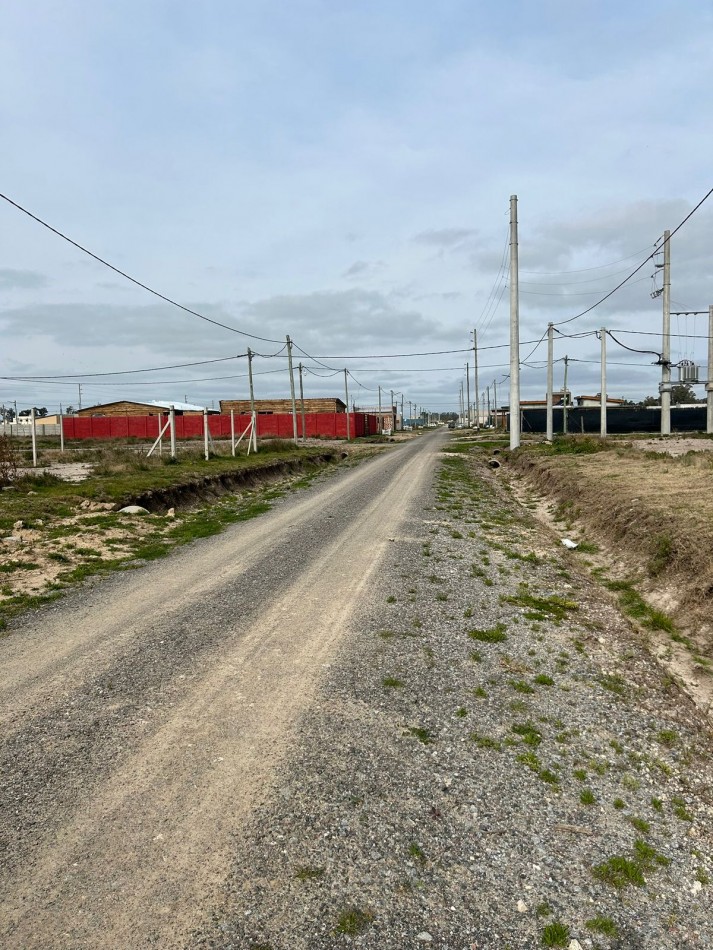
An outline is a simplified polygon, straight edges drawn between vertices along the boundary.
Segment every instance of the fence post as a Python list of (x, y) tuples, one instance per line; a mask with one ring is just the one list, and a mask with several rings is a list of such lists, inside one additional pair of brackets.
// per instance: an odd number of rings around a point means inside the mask
[(209, 459), (209, 446), (208, 423), (208, 412), (207, 407), (204, 407), (203, 414), (204, 445), (204, 456), (206, 461), (210, 460)]
[(31, 422), (32, 447), (33, 463), (33, 467), (37, 467), (37, 447), (36, 424), (35, 408), (33, 407), (30, 414)]
[(60, 438), (60, 450), (63, 454), (65, 449), (64, 443), (63, 422), (63, 413), (61, 410), (59, 414)]
[(170, 437), (170, 454), (172, 459), (176, 459), (176, 437), (175, 414), (175, 407), (171, 407), (169, 411)]
[(235, 409), (231, 409), (230, 412), (231, 443), (232, 456), (235, 457), (236, 454), (235, 437), (234, 410)]

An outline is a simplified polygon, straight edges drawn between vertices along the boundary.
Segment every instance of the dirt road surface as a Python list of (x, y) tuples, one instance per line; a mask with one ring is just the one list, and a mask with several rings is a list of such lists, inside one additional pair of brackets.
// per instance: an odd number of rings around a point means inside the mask
[(357, 604), (365, 600), (383, 554), (428, 481), (443, 437), (437, 432), (319, 482), (303, 494), (287, 497), (270, 513), (140, 570), (93, 585), (18, 623), (0, 644), (0, 720), (2, 724), (0, 822), (0, 945), (7, 949), (181, 947), (228, 871), (231, 839), (274, 780), (297, 718), (309, 703)]

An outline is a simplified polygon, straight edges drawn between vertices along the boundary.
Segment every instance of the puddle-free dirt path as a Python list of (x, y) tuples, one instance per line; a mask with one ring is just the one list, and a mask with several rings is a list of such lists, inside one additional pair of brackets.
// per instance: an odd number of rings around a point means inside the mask
[(442, 439), (437, 435), (408, 444), (283, 502), (274, 511), (130, 576), (118, 576), (86, 590), (20, 624), (1, 644), (0, 719), (2, 723), (0, 825), (0, 944), (8, 949), (180, 947), (228, 869), (231, 836), (270, 786), (299, 714), (311, 701), (321, 673), (343, 635), (352, 609), (364, 600), (384, 549), (397, 534), (410, 503), (432, 470)]

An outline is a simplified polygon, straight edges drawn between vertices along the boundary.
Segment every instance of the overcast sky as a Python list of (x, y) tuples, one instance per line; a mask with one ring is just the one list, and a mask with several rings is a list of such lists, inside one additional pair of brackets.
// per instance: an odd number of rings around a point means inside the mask
[[(3, 376), (85, 374), (161, 366), (255, 352), (256, 396), (288, 395), (285, 354), (270, 360), (288, 334), (303, 349), (305, 395), (343, 394), (343, 379), (304, 356), (352, 373), (350, 397), (374, 405), (379, 385), (433, 411), (455, 410), (468, 352), (377, 359), (373, 356), (467, 349), (472, 328), (478, 327), (481, 390), (497, 379), (499, 402), (507, 399), (508, 329), (507, 249), (509, 196), (519, 195), (522, 341), (537, 341), (550, 321), (566, 320), (597, 301), (650, 253), (665, 228), (673, 229), (713, 185), (713, 8), (707, 1), (507, 0), (497, 4), (468, 0), (121, 0), (4, 0), (0, 17), (0, 191), (130, 275), (220, 323), (265, 339), (257, 340), (208, 324), (138, 289), (0, 200), (0, 317)], [(245, 358), (206, 366), (82, 381), (84, 405), (128, 397), (208, 402), (247, 394)], [(705, 310), (713, 300), (713, 196), (672, 240), (673, 309)], [(660, 350), (661, 299), (651, 299), (653, 261), (625, 288), (591, 313), (560, 328), (567, 333), (607, 328), (657, 332), (659, 336), (617, 335), (632, 348)], [(656, 392), (660, 374), (651, 355), (630, 353), (609, 341), (609, 395), (633, 398)], [(78, 403), (77, 381), (24, 383), (0, 379), (0, 400), (49, 407)], [(554, 358), (574, 357), (569, 377), (574, 394), (599, 391), (599, 341), (558, 339)], [(673, 317), (673, 358), (705, 361), (707, 317)], [(544, 343), (522, 369), (523, 399), (545, 394)]]

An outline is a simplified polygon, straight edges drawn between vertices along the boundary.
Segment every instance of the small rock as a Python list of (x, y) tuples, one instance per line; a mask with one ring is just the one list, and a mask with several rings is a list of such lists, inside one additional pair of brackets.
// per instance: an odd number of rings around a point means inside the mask
[(13, 527), (13, 531), (17, 531), (21, 530), (24, 526), (23, 520), (19, 520), (14, 523)]
[(169, 518), (175, 518), (175, 509), (176, 508), (172, 507), (168, 509), (166, 516)]
[(148, 510), (141, 506), (135, 505), (129, 505), (119, 510), (119, 513), (126, 514), (136, 515), (140, 515), (149, 514)]
[(31, 490), (27, 492), (28, 497), (30, 495), (37, 495), (37, 492), (33, 490)]
[(697, 895), (702, 889), (702, 883), (696, 879), (693, 884), (691, 891), (692, 895)]
[(577, 939), (573, 939), (568, 946), (568, 950), (583, 950), (582, 946)]
[(39, 519), (35, 521), (35, 525), (38, 527), (42, 527), (44, 523), (42, 520)]
[(432, 942), (432, 937), (430, 933), (423, 931), (416, 936), (415, 940), (422, 942)]
[(565, 538), (561, 540), (562, 545), (571, 550), (578, 548), (578, 543), (575, 542), (568, 538)]
[(525, 913), (528, 909), (527, 905), (521, 898), (517, 903), (517, 909), (519, 913)]
[(3, 539), (3, 543), (15, 544), (22, 543), (22, 538), (18, 537), (10, 536)]

